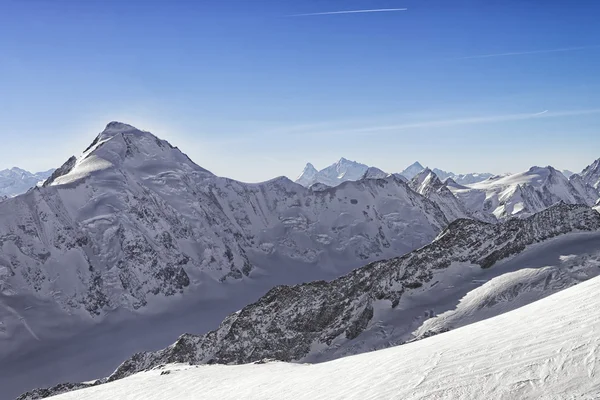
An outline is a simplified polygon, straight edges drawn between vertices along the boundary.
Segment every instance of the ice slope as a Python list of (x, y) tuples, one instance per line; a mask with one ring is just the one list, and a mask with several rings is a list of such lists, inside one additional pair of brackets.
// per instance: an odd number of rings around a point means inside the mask
[(315, 183), (321, 183), (333, 187), (338, 185), (346, 181), (353, 181), (360, 180), (367, 171), (369, 167), (366, 165), (353, 161), (348, 160), (342, 157), (339, 161), (319, 171), (317, 171), (311, 163), (307, 164), (302, 173), (296, 180), (295, 182), (304, 186), (307, 187)]
[(466, 399), (592, 399), (600, 397), (600, 315), (597, 311), (600, 306), (600, 278), (596, 278), (505, 314), (414, 343), (315, 365), (272, 362), (234, 366), (209, 365), (205, 366), (167, 365), (117, 381), (53, 397), (58, 400), (90, 400), (111, 398), (130, 399), (263, 399)]
[(25, 192), (31, 188), (40, 184), (51, 175), (54, 170), (50, 170), (41, 172), (34, 173), (15, 167), (13, 168), (0, 171), (0, 199), (4, 196), (11, 197)]
[(574, 185), (561, 173), (553, 168), (549, 167), (533, 167), (527, 171), (507, 176), (490, 178), (485, 181), (462, 187), (450, 185), (448, 186), (453, 193), (471, 213), (489, 214), (499, 219), (504, 219), (512, 217), (523, 217), (539, 211), (561, 201), (571, 204), (585, 204), (589, 206), (593, 205), (592, 196), (587, 193), (584, 186)]

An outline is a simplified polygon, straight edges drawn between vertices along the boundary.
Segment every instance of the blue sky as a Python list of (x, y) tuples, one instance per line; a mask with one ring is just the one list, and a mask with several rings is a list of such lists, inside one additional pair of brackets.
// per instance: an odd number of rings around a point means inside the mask
[[(178, 146), (200, 165), (220, 175), (247, 181), (265, 180), (281, 174), (294, 178), (308, 161), (322, 168), (343, 156), (395, 173), (414, 161), (454, 172), (516, 172), (537, 164), (579, 170), (600, 156), (600, 24), (600, 1), (469, 0), (196, 0), (168, 1), (144, 0), (0, 0), (0, 169), (17, 165), (35, 171), (61, 165), (71, 154), (79, 154), (110, 120), (119, 120), (150, 131)], [(297, 14), (406, 7), (406, 11), (301, 16)]]

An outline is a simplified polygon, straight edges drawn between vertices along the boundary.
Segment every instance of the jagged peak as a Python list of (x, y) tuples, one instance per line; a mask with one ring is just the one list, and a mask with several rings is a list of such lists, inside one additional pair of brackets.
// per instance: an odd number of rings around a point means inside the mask
[(336, 165), (362, 165), (362, 164), (356, 161), (350, 160), (343, 157), (341, 157), (336, 163)]
[(305, 166), (303, 171), (306, 172), (318, 172), (318, 171), (314, 166), (312, 163), (308, 162)]

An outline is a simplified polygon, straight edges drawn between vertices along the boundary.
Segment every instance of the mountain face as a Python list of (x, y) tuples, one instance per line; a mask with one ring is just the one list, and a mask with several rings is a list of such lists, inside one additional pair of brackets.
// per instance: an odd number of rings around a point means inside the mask
[(409, 185), (413, 190), (429, 199), (439, 206), (449, 222), (462, 218), (471, 218), (470, 214), (466, 209), (453, 194), (444, 183), (442, 183), (435, 173), (428, 168), (426, 168), (415, 176), (410, 182)]
[(584, 183), (600, 191), (600, 159), (599, 159), (595, 161), (591, 165), (587, 167), (579, 174)]
[(569, 181), (563, 174), (549, 166), (547, 167), (533, 167), (525, 172), (502, 177), (492, 177), (484, 181), (466, 187), (448, 186), (453, 193), (471, 213), (490, 214), (499, 219), (504, 219), (512, 217), (521, 217), (533, 214), (561, 201), (570, 204), (584, 204), (590, 206), (594, 204), (594, 194), (586, 191), (584, 186), (572, 183), (573, 179)]
[(53, 170), (34, 173), (15, 167), (13, 168), (0, 171), (0, 199), (4, 196), (11, 197), (24, 193), (31, 188), (40, 184), (52, 174)]
[(148, 133), (127, 125), (115, 122), (108, 125), (81, 157), (70, 159), (49, 178), (45, 184), (21, 196), (0, 202), (0, 291), (50, 301), (69, 313), (95, 318), (115, 309), (138, 310), (154, 297), (169, 298), (208, 281), (239, 280), (252, 274), (259, 265), (298, 263), (344, 272), (367, 261), (403, 254), (432, 240), (448, 223), (437, 206), (394, 177), (345, 183), (334, 188), (312, 191), (282, 177), (259, 184), (247, 184), (216, 176), (195, 164), (178, 149)]
[[(395, 345), (426, 337), (505, 312), (597, 275), (600, 262), (600, 214), (585, 206), (560, 203), (526, 219), (512, 219), (504, 223), (491, 224), (465, 219), (455, 221), (429, 245), (401, 257), (372, 263), (332, 282), (319, 281), (295, 286), (277, 286), (259, 300), (226, 318), (217, 330), (201, 336), (184, 334), (172, 346), (156, 352), (139, 353), (123, 363), (107, 380), (112, 381), (169, 363), (214, 364), (243, 364), (268, 358), (284, 361), (322, 361)], [(536, 260), (552, 249), (558, 249), (556, 254), (571, 254), (576, 247), (581, 252), (581, 243), (589, 243), (593, 251), (562, 257), (556, 267), (549, 267), (548, 259), (560, 258), (553, 254), (526, 269), (524, 260)], [(451, 315), (446, 320), (435, 309), (442, 303)], [(467, 314), (464, 321), (456, 314), (460, 311)]]
[(297, 178), (295, 182), (303, 186), (308, 187), (315, 183), (322, 183), (328, 186), (334, 187), (337, 186), (343, 182), (360, 180), (367, 171), (369, 167), (366, 165), (345, 159), (346, 158), (341, 158), (339, 161), (319, 171), (316, 170), (312, 164), (308, 163), (305, 168), (302, 174)]

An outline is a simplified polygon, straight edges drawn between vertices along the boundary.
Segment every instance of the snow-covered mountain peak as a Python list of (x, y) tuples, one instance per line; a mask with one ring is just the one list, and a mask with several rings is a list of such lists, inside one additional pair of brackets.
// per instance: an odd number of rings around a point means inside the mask
[(300, 184), (303, 186), (308, 187), (316, 183), (322, 183), (328, 186), (336, 186), (345, 181), (355, 181), (361, 179), (369, 167), (366, 165), (342, 157), (335, 163), (319, 171), (316, 170), (312, 164), (308, 163), (305, 168), (302, 174), (296, 179), (296, 183)]
[[(472, 216), (462, 204), (458, 200), (450, 190), (431, 169), (425, 168), (412, 179), (408, 184), (413, 190), (431, 200), (438, 205), (446, 217), (450, 222), (461, 218), (471, 218)], [(480, 219), (487, 220), (485, 217)]]
[(311, 162), (307, 163), (302, 173), (297, 177), (296, 182), (297, 183), (302, 185), (306, 187), (310, 186), (311, 184), (315, 182), (315, 178), (318, 173), (318, 171), (314, 166)]
[(422, 194), (425, 186), (431, 186), (436, 189), (443, 185), (437, 176), (432, 170), (427, 167), (417, 174), (411, 181), (411, 185), (413, 189)]
[(109, 138), (119, 134), (125, 134), (123, 133), (134, 134), (151, 134), (147, 132), (142, 131), (128, 124), (116, 121), (109, 122), (101, 134), (101, 138)]
[(410, 180), (425, 168), (417, 161), (416, 161), (405, 169), (405, 170), (401, 172), (401, 174)]
[(152, 175), (182, 172), (208, 172), (194, 163), (177, 148), (167, 142), (156, 137), (152, 133), (140, 130), (130, 125), (119, 122), (110, 122), (79, 158), (72, 157), (48, 179), (44, 186), (69, 184), (99, 173), (119, 170), (118, 176), (122, 177), (125, 171), (142, 178)]
[(391, 175), (378, 168), (374, 167), (369, 167), (365, 173), (363, 175), (361, 179), (383, 179)]
[(416, 161), (407, 168), (415, 168), (424, 169), (424, 168), (420, 162)]

